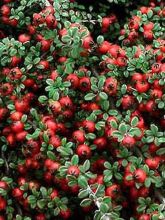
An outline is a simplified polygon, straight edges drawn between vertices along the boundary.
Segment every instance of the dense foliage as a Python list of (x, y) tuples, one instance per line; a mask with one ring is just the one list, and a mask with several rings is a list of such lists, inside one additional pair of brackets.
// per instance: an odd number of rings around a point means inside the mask
[(63, 0), (0, 0), (0, 152), (0, 220), (43, 220), (47, 219), (122, 220), (165, 220), (165, 131), (165, 39), (165, 10), (163, 0), (148, 0), (144, 1), (116, 0), (89, 1)]

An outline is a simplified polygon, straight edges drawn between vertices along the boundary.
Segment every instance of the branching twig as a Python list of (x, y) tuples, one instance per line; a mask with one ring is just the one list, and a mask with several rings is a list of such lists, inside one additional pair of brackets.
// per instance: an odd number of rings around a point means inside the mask
[(91, 23), (95, 25), (98, 21), (96, 20), (83, 20), (80, 22), (85, 23)]
[(95, 67), (91, 67), (92, 72), (97, 78), (99, 75), (99, 74)]
[(50, 2), (48, 0), (44, 0), (45, 5), (47, 6), (51, 6)]
[(22, 210), (19, 204), (17, 203), (19, 202), (15, 202), (15, 205), (17, 209), (18, 213), (18, 214), (22, 216), (23, 215)]
[(134, 148), (134, 151), (138, 157), (144, 158), (144, 157), (139, 149), (140, 148), (135, 147), (137, 148)]
[(9, 165), (7, 160), (4, 154), (4, 153), (3, 149), (1, 152), (1, 156), (2, 158), (5, 162), (5, 164), (6, 174), (9, 175)]
[[(100, 210), (101, 203), (100, 202), (96, 196), (97, 189), (95, 193), (91, 190), (90, 186), (88, 186), (89, 193), (92, 194), (93, 200), (95, 204), (98, 208)], [(102, 217), (101, 219), (104, 220), (111, 220), (111, 216), (110, 218), (109, 213), (105, 213)]]
[(159, 190), (156, 190), (155, 192), (155, 196), (160, 200), (158, 201), (165, 203), (165, 198), (164, 197)]

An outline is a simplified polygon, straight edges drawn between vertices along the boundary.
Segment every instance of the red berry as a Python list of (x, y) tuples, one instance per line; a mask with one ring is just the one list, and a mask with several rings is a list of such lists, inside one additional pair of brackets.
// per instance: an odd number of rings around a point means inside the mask
[(5, 210), (7, 205), (7, 204), (6, 200), (2, 197), (0, 195), (0, 211)]
[(50, 197), (52, 200), (57, 197), (59, 196), (59, 194), (57, 190), (55, 189), (54, 188), (50, 195)]
[(71, 213), (70, 209), (66, 209), (68, 210), (62, 210), (60, 213), (61, 218), (62, 216), (62, 219), (69, 219), (71, 215)]
[(136, 84), (136, 90), (140, 93), (146, 93), (149, 89), (149, 83), (145, 81), (138, 81)]
[(26, 43), (30, 41), (31, 40), (31, 36), (27, 34), (21, 34), (20, 36), (19, 34), (18, 40), (22, 43)]
[(120, 186), (116, 184), (114, 184), (106, 188), (105, 193), (105, 195), (111, 197), (109, 198), (115, 199), (119, 193), (120, 189)]
[(140, 169), (137, 169), (134, 173), (134, 177), (136, 182), (140, 183), (144, 183), (147, 177), (146, 172), (143, 170), (139, 168)]
[(80, 145), (79, 144), (76, 150), (76, 154), (77, 152), (78, 156), (86, 158), (90, 158), (91, 154), (91, 150), (89, 146), (84, 144)]
[(84, 131), (80, 130), (76, 130), (78, 131), (74, 131), (72, 135), (73, 139), (74, 139), (81, 144), (84, 143), (86, 138), (85, 137)]
[(22, 198), (23, 195), (23, 191), (19, 188), (14, 188), (12, 191), (12, 195), (14, 198), (18, 198), (18, 199)]
[(159, 167), (160, 159), (159, 157), (155, 157), (153, 158), (147, 158), (145, 161), (145, 162), (148, 166), (149, 168), (154, 170), (158, 168)]
[(74, 165), (72, 165), (68, 168), (67, 173), (67, 174), (77, 176), (80, 174), (80, 171), (78, 167)]
[(105, 137), (99, 137), (95, 139), (93, 143), (94, 144), (95, 144), (98, 150), (102, 150), (105, 149), (106, 145), (107, 145), (107, 141)]
[(137, 219), (140, 220), (150, 220), (151, 219), (149, 214), (144, 214), (140, 215), (141, 216)]
[(98, 49), (99, 53), (104, 54), (106, 54), (110, 48), (110, 43), (108, 41), (104, 41), (99, 47)]
[(1, 14), (4, 16), (8, 17), (10, 14), (11, 10), (9, 6), (7, 5), (2, 5), (0, 9)]
[(90, 90), (91, 86), (90, 78), (88, 77), (82, 77), (81, 79), (80, 77), (79, 84), (79, 88), (82, 92), (86, 92)]
[(86, 132), (91, 133), (93, 133), (95, 130), (95, 123), (92, 121), (86, 120), (82, 122), (83, 128), (84, 128)]
[(122, 143), (122, 145), (126, 147), (133, 147), (134, 146), (136, 142), (134, 137), (127, 135), (123, 138)]
[(35, 216), (35, 220), (46, 220), (46, 218), (45, 214), (41, 213), (40, 213)]

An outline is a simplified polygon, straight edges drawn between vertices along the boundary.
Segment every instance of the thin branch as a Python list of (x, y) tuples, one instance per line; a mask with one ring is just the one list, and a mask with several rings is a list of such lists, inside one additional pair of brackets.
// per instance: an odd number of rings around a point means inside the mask
[(95, 67), (93, 67), (95, 66), (91, 67), (92, 72), (97, 78), (99, 75), (99, 74)]
[(2, 158), (5, 162), (5, 167), (6, 171), (5, 171), (8, 176), (9, 174), (9, 165), (4, 153), (3, 149), (1, 152), (1, 156)]
[(91, 23), (95, 25), (98, 21), (96, 20), (83, 20), (80, 22), (85, 23)]
[(158, 201), (165, 203), (165, 199), (161, 192), (158, 190), (155, 191), (155, 196), (160, 200)]
[(18, 213), (18, 214), (22, 216), (23, 215), (22, 210), (19, 204), (17, 203), (19, 202), (15, 202), (15, 205), (17, 209)]
[(45, 6), (52, 6), (48, 0), (44, 0)]
[[(88, 189), (90, 194), (92, 194), (93, 200), (95, 204), (98, 208), (100, 211), (101, 202), (100, 204), (100, 200), (99, 202), (98, 199), (95, 194), (97, 193), (94, 193), (91, 189), (89, 185), (88, 184)], [(111, 220), (111, 217), (108, 215), (111, 213), (106, 213), (102, 216), (101, 220)]]

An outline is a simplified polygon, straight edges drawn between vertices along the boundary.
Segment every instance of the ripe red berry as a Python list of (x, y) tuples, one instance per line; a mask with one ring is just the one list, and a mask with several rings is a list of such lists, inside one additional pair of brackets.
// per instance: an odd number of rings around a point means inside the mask
[(107, 145), (107, 141), (105, 137), (99, 137), (95, 139), (93, 143), (94, 144), (95, 144), (98, 150), (102, 150), (105, 149), (106, 145)]
[(21, 34), (20, 36), (19, 34), (18, 40), (22, 43), (26, 43), (30, 41), (31, 40), (31, 36), (27, 34)]
[(109, 95), (116, 95), (117, 91), (117, 87), (118, 83), (116, 79), (114, 77), (110, 77), (106, 79), (104, 87), (104, 91)]
[(68, 168), (67, 173), (67, 174), (77, 176), (80, 174), (80, 171), (78, 167), (74, 165), (72, 165)]
[(129, 148), (134, 146), (136, 142), (134, 137), (130, 136), (131, 135), (127, 135), (123, 138), (122, 143), (122, 145)]
[(61, 143), (61, 142), (60, 138), (56, 135), (52, 136), (49, 140), (49, 143), (55, 148), (56, 148), (60, 147)]
[(76, 89), (79, 87), (79, 78), (76, 74), (72, 73), (74, 74), (69, 74), (66, 79), (68, 82), (69, 80), (71, 84), (71, 88)]
[(66, 209), (68, 210), (62, 210), (60, 213), (61, 218), (62, 216), (62, 219), (69, 219), (71, 215), (71, 213), (70, 209)]
[(150, 220), (151, 219), (149, 214), (141, 214), (138, 219), (139, 220)]
[(29, 103), (25, 100), (21, 99), (23, 100), (16, 100), (15, 103), (15, 107), (16, 111), (23, 113), (27, 112), (29, 109)]
[(12, 131), (16, 133), (18, 133), (22, 131), (23, 131), (24, 127), (24, 125), (21, 121), (17, 121), (15, 122), (11, 125), (11, 127)]
[(55, 189), (54, 188), (50, 195), (50, 197), (52, 200), (57, 197), (59, 196), (59, 194), (57, 190)]
[(143, 170), (139, 168), (140, 169), (135, 170), (134, 174), (134, 178), (136, 182), (140, 183), (144, 183), (147, 177), (146, 172)]
[(72, 135), (73, 139), (74, 139), (81, 144), (85, 142), (85, 135), (84, 131), (80, 130), (76, 130), (78, 131), (74, 131)]
[(137, 85), (135, 86), (137, 91), (140, 93), (146, 93), (149, 89), (149, 83), (145, 81), (139, 81), (135, 84)]
[(37, 64), (42, 67), (43, 70), (48, 70), (50, 66), (49, 62), (46, 60), (42, 60)]
[(106, 188), (105, 193), (106, 196), (108, 196), (113, 199), (116, 198), (119, 193), (120, 189), (120, 186), (116, 184), (114, 184)]
[(91, 133), (93, 133), (95, 130), (95, 123), (93, 121), (85, 120), (82, 122), (83, 128), (84, 128), (86, 132)]
[(102, 19), (102, 27), (106, 29), (110, 26), (110, 18), (109, 17), (105, 17), (103, 18)]
[(121, 104), (122, 104), (123, 109), (127, 109), (131, 108), (134, 103), (134, 96), (128, 95), (124, 95), (126, 96), (123, 96)]
[(8, 189), (8, 185), (5, 181), (1, 180), (0, 183), (0, 188), (6, 190)]
[(106, 54), (110, 48), (110, 43), (108, 41), (104, 41), (99, 47), (98, 49), (99, 53), (104, 54)]
[(52, 14), (50, 14), (46, 17), (45, 21), (48, 27), (50, 28), (54, 27), (54, 29), (57, 24), (57, 22), (55, 18)]
[(160, 162), (160, 158), (159, 157), (155, 157), (153, 158), (147, 158), (145, 161), (146, 165), (147, 164), (149, 168), (154, 170), (158, 168)]
[(12, 191), (12, 195), (13, 197), (18, 199), (22, 198), (23, 195), (23, 191), (19, 188), (14, 188)]
[(4, 16), (8, 17), (10, 14), (11, 10), (9, 6), (4, 4), (5, 5), (2, 5), (0, 9), (0, 13)]
[(7, 205), (7, 204), (6, 200), (2, 197), (0, 195), (0, 211), (5, 210)]
[(46, 220), (46, 217), (44, 213), (40, 213), (35, 216), (35, 220)]
[(81, 79), (80, 77), (79, 84), (79, 88), (82, 92), (86, 92), (90, 90), (91, 86), (90, 78), (88, 77), (82, 77)]
[(76, 152), (78, 155), (79, 156), (83, 158), (90, 158), (91, 154), (91, 150), (89, 146), (84, 144), (80, 145), (78, 145), (77, 149), (76, 147)]
[(91, 36), (88, 36), (84, 38), (82, 44), (83, 48), (86, 49), (90, 49), (91, 47), (91, 43), (92, 45), (93, 40)]

